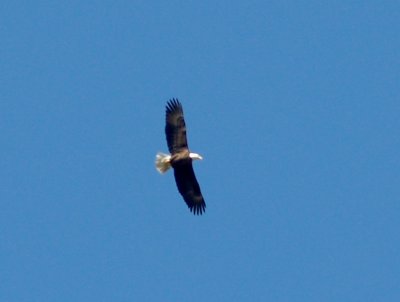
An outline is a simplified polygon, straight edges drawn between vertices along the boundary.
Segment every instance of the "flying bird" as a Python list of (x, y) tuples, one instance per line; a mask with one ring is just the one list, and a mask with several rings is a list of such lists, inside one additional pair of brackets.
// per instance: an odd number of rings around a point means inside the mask
[(190, 152), (188, 148), (186, 133), (186, 128), (182, 106), (178, 99), (170, 99), (166, 106), (166, 123), (165, 130), (168, 147), (171, 154), (157, 153), (155, 162), (156, 168), (161, 174), (166, 172), (171, 166), (174, 170), (174, 174), (177, 188), (192, 213), (196, 215), (200, 215), (205, 211), (206, 205), (200, 189), (200, 187), (195, 176), (192, 164), (192, 160), (202, 160), (203, 158), (199, 154)]

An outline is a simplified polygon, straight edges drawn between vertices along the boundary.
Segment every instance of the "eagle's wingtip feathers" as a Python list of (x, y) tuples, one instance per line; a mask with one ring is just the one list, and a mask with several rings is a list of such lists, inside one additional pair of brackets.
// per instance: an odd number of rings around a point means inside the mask
[(167, 113), (170, 113), (175, 111), (176, 110), (181, 110), (182, 112), (182, 106), (178, 99), (176, 98), (171, 98), (167, 103), (166, 109)]
[(206, 205), (204, 201), (202, 203), (198, 204), (196, 204), (189, 206), (190, 211), (195, 215), (201, 215), (206, 212), (205, 211)]

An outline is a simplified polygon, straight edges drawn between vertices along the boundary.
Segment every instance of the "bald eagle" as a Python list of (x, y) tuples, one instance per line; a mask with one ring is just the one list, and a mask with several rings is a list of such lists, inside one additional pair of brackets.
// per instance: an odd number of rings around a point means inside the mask
[(186, 133), (186, 127), (181, 103), (176, 99), (172, 99), (167, 103), (166, 110), (166, 125), (165, 130), (168, 147), (170, 155), (159, 152), (156, 156), (156, 162), (155, 160), (156, 169), (161, 173), (165, 173), (171, 166), (174, 170), (174, 174), (177, 188), (192, 213), (196, 215), (200, 215), (205, 211), (206, 205), (199, 186), (195, 176), (192, 164), (192, 160), (201, 160), (203, 159), (199, 154), (190, 152), (188, 148)]

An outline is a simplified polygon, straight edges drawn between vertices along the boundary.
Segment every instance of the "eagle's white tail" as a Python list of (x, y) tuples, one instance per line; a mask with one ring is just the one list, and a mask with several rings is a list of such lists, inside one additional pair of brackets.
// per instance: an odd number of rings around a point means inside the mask
[(164, 173), (170, 168), (171, 168), (170, 160), (171, 156), (170, 155), (159, 152), (160, 153), (157, 153), (155, 162), (156, 168), (160, 173)]

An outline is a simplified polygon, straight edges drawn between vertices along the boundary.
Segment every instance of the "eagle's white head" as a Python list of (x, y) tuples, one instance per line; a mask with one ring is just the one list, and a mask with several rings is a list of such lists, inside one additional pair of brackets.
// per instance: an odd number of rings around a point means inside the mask
[(199, 154), (190, 152), (189, 155), (190, 158), (194, 160), (203, 160), (203, 157), (200, 155)]

